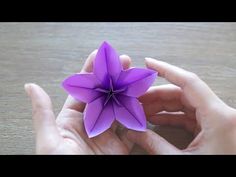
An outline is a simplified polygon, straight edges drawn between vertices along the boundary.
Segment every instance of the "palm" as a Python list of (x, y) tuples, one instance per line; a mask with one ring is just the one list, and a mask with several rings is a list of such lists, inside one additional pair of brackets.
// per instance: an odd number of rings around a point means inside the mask
[[(109, 130), (93, 138), (88, 137), (84, 128), (83, 119), (83, 113), (85, 104), (79, 101), (75, 100), (69, 95), (63, 107), (56, 120), (52, 109), (51, 99), (48, 95), (42, 88), (35, 84), (30, 84), (25, 86), (26, 91), (31, 98), (32, 102), (33, 112), (33, 121), (36, 134), (36, 152), (42, 154), (128, 154), (131, 150), (133, 143), (127, 140), (126, 133), (127, 129), (118, 129), (114, 122), (112, 126)], [(83, 67), (81, 72), (92, 72), (92, 62), (96, 55), (96, 50), (90, 54)], [(124, 55), (120, 57), (123, 69), (128, 69), (132, 60), (127, 56)]]
[(131, 151), (127, 144), (119, 138), (121, 138), (115, 132), (115, 130), (110, 129), (102, 134), (94, 138), (89, 139), (85, 132), (83, 124), (82, 113), (72, 109), (63, 109), (56, 120), (60, 136), (58, 145), (55, 149), (55, 153), (84, 154), (127, 154)]

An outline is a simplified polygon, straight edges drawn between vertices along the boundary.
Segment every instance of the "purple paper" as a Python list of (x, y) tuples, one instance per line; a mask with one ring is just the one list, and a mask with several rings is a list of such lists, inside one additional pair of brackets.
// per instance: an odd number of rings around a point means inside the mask
[(104, 42), (99, 49), (93, 63), (93, 72), (84, 74), (75, 74), (64, 80), (62, 84), (65, 90), (73, 97), (77, 100), (87, 103), (84, 113), (84, 125), (87, 133), (90, 138), (98, 135), (110, 128), (115, 119), (129, 129), (140, 131), (145, 131), (146, 127), (146, 120), (143, 108), (137, 98), (145, 93), (148, 88), (152, 85), (157, 75), (155, 71), (149, 69), (137, 68), (132, 68), (125, 70), (123, 70), (119, 57), (115, 50), (106, 42)]

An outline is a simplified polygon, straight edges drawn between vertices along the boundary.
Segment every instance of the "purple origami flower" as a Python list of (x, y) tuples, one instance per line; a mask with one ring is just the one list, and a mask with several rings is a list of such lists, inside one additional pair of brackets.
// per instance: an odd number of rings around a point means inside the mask
[(87, 103), (84, 113), (84, 123), (87, 134), (90, 138), (100, 134), (111, 127), (112, 123), (116, 120), (128, 128), (139, 131), (145, 131), (146, 127), (146, 120), (143, 108), (137, 99), (140, 96), (145, 93), (148, 88), (152, 85), (157, 75), (155, 71), (149, 69), (137, 68), (131, 68), (127, 70), (123, 70), (119, 57), (115, 50), (106, 42), (104, 42), (99, 49), (93, 64), (93, 73), (87, 73), (75, 74), (65, 79), (62, 85), (67, 92), (74, 98), (83, 102)]

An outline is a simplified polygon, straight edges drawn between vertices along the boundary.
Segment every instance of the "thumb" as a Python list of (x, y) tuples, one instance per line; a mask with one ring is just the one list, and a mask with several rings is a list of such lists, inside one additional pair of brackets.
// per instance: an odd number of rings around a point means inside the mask
[(181, 154), (181, 150), (178, 149), (174, 146), (168, 142), (163, 138), (154, 132), (150, 130), (148, 130), (145, 132), (139, 132), (131, 130), (129, 130), (127, 134), (128, 139), (133, 142), (139, 145), (150, 154), (161, 154), (159, 155), (166, 154)]
[(52, 108), (52, 106), (50, 98), (44, 90), (39, 86), (35, 84), (25, 84), (25, 90), (30, 98), (32, 103), (33, 122), (35, 131), (36, 133), (36, 144), (37, 142), (36, 148), (42, 148), (44, 145), (48, 147), (58, 140), (59, 140), (59, 134), (58, 130), (56, 126), (55, 117)]

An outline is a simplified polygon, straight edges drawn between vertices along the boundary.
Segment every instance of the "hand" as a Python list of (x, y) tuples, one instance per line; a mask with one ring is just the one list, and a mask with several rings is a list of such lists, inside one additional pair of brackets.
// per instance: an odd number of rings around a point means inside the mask
[(210, 88), (195, 74), (171, 65), (167, 63), (148, 58), (146, 60), (146, 64), (148, 68), (158, 71), (159, 75), (175, 85), (166, 85), (153, 87), (144, 95), (139, 99), (143, 104), (148, 121), (157, 125), (166, 125), (182, 127), (191, 132), (196, 136), (186, 149), (181, 150), (172, 145), (159, 135), (150, 130), (143, 132), (137, 132), (130, 130), (128, 131), (127, 136), (131, 141), (138, 144), (150, 154), (231, 154), (236, 153), (236, 110), (228, 106), (216, 96)]
[[(36, 134), (36, 153), (39, 154), (129, 154), (133, 144), (129, 142), (126, 138), (126, 129), (118, 129), (115, 122), (110, 129), (98, 136), (90, 139), (87, 135), (84, 128), (83, 121), (83, 111), (85, 107), (84, 103), (76, 101), (69, 95), (61, 111), (56, 120), (54, 115), (50, 98), (47, 94), (42, 88), (35, 84), (26, 84), (25, 89), (31, 99), (32, 103), (33, 115), (33, 121), (34, 127)], [(81, 72), (92, 72), (92, 62), (96, 55), (96, 51), (94, 51), (88, 58), (85, 63)], [(132, 60), (127, 55), (121, 55), (120, 59), (124, 69), (128, 69)]]

